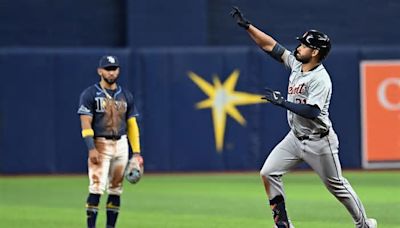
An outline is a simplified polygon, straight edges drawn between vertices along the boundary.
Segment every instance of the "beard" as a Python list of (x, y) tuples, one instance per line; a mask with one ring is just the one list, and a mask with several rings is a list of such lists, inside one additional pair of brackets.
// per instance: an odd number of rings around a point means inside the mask
[(117, 76), (115, 79), (108, 79), (104, 77), (103, 78), (104, 80), (107, 84), (112, 85), (115, 83), (116, 83), (116, 82), (118, 78)]
[(296, 50), (294, 51), (294, 55), (296, 59), (296, 60), (304, 64), (309, 63), (311, 59), (311, 56), (306, 57), (304, 56), (300, 56), (298, 51)]

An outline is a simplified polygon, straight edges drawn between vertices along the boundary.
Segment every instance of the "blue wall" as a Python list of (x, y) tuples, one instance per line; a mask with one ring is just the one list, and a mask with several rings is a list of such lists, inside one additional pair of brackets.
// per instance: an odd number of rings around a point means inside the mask
[(318, 29), (330, 35), (334, 45), (352, 45), (356, 46), (379, 45), (383, 44), (388, 45), (400, 45), (400, 32), (397, 28), (400, 26), (400, 21), (396, 19), (400, 10), (400, 2), (396, 0), (384, 0), (380, 1), (368, 0), (349, 0), (338, 4), (338, 2), (329, 0), (287, 0), (283, 1), (265, 0), (248, 1), (244, 0), (228, 0), (216, 1), (210, 0), (208, 4), (209, 22), (209, 43), (215, 45), (227, 45), (250, 44), (248, 37), (243, 33), (237, 29), (235, 25), (231, 23), (231, 18), (227, 17), (231, 5), (235, 5), (239, 6), (249, 20), (260, 28), (274, 35), (275, 38), (286, 44), (296, 44), (295, 37), (301, 35), (307, 30), (311, 28)]
[(150, 0), (146, 1), (134, 0), (127, 2), (127, 21), (128, 45), (132, 47), (157, 46), (178, 46), (203, 45), (207, 45), (207, 0), (188, 1), (184, 0), (164, 1)]
[(75, 0), (21, 0), (17, 1), (3, 0), (0, 4), (0, 35), (0, 47), (14, 46), (71, 47), (126, 47), (162, 46), (241, 45), (251, 45), (250, 39), (235, 24), (229, 14), (232, 5), (240, 6), (247, 18), (260, 28), (272, 34), (284, 44), (295, 44), (295, 37), (303, 34), (306, 29), (314, 28), (323, 31), (330, 35), (335, 45), (353, 45), (357, 46), (380, 45), (400, 45), (400, 21), (396, 19), (400, 10), (400, 2), (396, 0), (349, 0), (341, 4), (328, 0), (305, 0), (301, 1), (293, 0), (278, 1), (270, 0), (197, 0), (193, 1), (175, 0), (166, 1), (154, 0), (87, 0), (83, 1)]
[[(80, 137), (80, 128), (79, 119), (76, 113), (79, 94), (83, 89), (97, 81), (96, 69), (98, 57), (106, 53), (118, 55), (122, 61), (122, 76), (120, 82), (132, 90), (139, 104), (143, 151), (147, 171), (186, 171), (255, 170), (260, 168), (269, 152), (284, 136), (288, 130), (285, 110), (266, 104), (260, 104), (237, 107), (247, 121), (247, 126), (242, 126), (228, 116), (225, 136), (224, 150), (220, 153), (216, 152), (211, 114), (210, 109), (195, 109), (194, 105), (208, 97), (188, 78), (188, 71), (193, 71), (211, 84), (213, 75), (217, 75), (223, 83), (235, 68), (241, 71), (235, 90), (251, 93), (260, 93), (265, 85), (285, 92), (287, 84), (287, 71), (257, 48), (222, 47), (220, 48), (163, 48), (143, 49), (133, 52), (128, 49), (38, 49), (4, 50), (0, 51), (0, 66), (3, 70), (2, 77), (8, 83), (1, 83), (0, 92), (1, 101), (0, 132), (0, 173), (65, 173), (84, 172), (86, 168), (86, 149)], [(341, 140), (341, 158), (345, 168), (360, 168), (360, 131), (359, 62), (362, 56), (382, 56), (383, 50), (337, 48), (333, 50), (325, 65), (330, 72), (334, 83), (334, 92), (330, 111), (334, 126)], [(400, 58), (400, 54), (392, 57)]]
[(0, 3), (0, 15), (1, 20), (0, 33), (0, 47), (38, 46), (47, 47), (88, 47), (111, 46), (113, 47), (124, 46), (126, 42), (126, 4), (124, 0), (96, 0), (92, 1), (70, 0), (37, 0), (33, 1), (27, 0), (2, 0)]
[(232, 5), (239, 5), (250, 20), (260, 28), (270, 33), (282, 43), (292, 49), (296, 42), (294, 38), (310, 28), (317, 28), (329, 34), (333, 43), (333, 49), (325, 64), (331, 74), (334, 85), (334, 93), (331, 104), (331, 118), (340, 139), (342, 164), (346, 168), (360, 168), (361, 152), (360, 126), (359, 61), (366, 59), (400, 59), (400, 34), (398, 16), (400, 5), (397, 0), (371, 1), (351, 0), (342, 5), (329, 1), (283, 1), (203, 0), (191, 1), (175, 0), (164, 2), (156, 0), (134, 0), (58, 1), (42, 0), (33, 2), (5, 0), (0, 3), (0, 66), (2, 70), (0, 88), (0, 173), (81, 173), (86, 171), (87, 152), (80, 136), (80, 123), (76, 112), (79, 94), (85, 88), (98, 80), (96, 69), (98, 58), (105, 54), (118, 55), (123, 63), (121, 82), (133, 91), (141, 113), (140, 122), (143, 151), (147, 171), (188, 171), (255, 170), (260, 168), (269, 152), (284, 136), (288, 130), (285, 111), (270, 105), (260, 104), (237, 107), (247, 122), (247, 126), (242, 126), (228, 116), (223, 152), (219, 153), (215, 150), (214, 134), (210, 109), (197, 110), (194, 104), (208, 97), (188, 78), (188, 71), (194, 72), (210, 83), (216, 74), (222, 82), (236, 69), (241, 71), (235, 90), (259, 94), (265, 85), (285, 92), (287, 85), (287, 71), (257, 48), (242, 29), (238, 27), (228, 14)]

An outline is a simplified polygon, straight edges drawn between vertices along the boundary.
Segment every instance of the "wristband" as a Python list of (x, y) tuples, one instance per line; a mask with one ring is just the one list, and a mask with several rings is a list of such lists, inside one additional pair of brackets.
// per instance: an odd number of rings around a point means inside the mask
[(83, 129), (81, 133), (83, 138), (84, 138), (88, 136), (94, 137), (92, 136), (94, 136), (94, 132), (93, 129)]
[(95, 148), (94, 140), (93, 137), (85, 137), (83, 138), (86, 145), (89, 151)]
[(267, 52), (271, 57), (280, 62), (282, 62), (282, 61), (281, 57), (286, 49), (281, 45), (278, 43), (276, 43), (271, 52)]

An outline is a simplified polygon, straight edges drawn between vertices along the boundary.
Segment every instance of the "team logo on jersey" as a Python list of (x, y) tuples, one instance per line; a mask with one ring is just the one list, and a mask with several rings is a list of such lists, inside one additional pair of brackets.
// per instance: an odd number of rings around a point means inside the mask
[(303, 83), (299, 85), (290, 85), (288, 89), (288, 94), (301, 94), (305, 92), (306, 88), (305, 83)]
[(104, 97), (95, 97), (96, 105), (96, 112), (105, 112), (105, 111), (109, 106), (110, 104), (110, 108), (112, 106), (118, 111), (120, 111), (125, 112), (127, 109), (127, 103), (124, 101), (119, 101), (111, 99), (108, 99)]
[(78, 111), (78, 113), (91, 113), (89, 108), (88, 108), (83, 105), (81, 105)]
[(188, 75), (190, 78), (209, 98), (199, 102), (195, 105), (197, 109), (201, 109), (210, 108), (212, 112), (212, 116), (214, 128), (214, 134), (217, 152), (222, 152), (224, 143), (224, 137), (226, 125), (226, 116), (229, 115), (237, 122), (243, 126), (246, 124), (246, 121), (239, 111), (236, 106), (243, 105), (247, 105), (259, 103), (265, 103), (265, 101), (261, 99), (262, 95), (239, 92), (234, 90), (239, 76), (239, 70), (234, 70), (224, 82), (222, 83), (216, 74), (213, 78), (213, 84), (211, 84), (195, 73), (190, 71)]

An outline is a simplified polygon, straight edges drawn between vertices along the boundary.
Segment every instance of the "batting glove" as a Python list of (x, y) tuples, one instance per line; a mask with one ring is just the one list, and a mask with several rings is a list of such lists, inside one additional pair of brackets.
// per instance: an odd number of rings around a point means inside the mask
[(230, 14), (236, 21), (238, 25), (246, 29), (246, 31), (249, 27), (251, 23), (243, 16), (243, 14), (237, 6), (234, 6)]
[(286, 100), (285, 99), (279, 91), (273, 90), (269, 88), (265, 88), (265, 95), (261, 98), (273, 103), (271, 104), (282, 106)]

